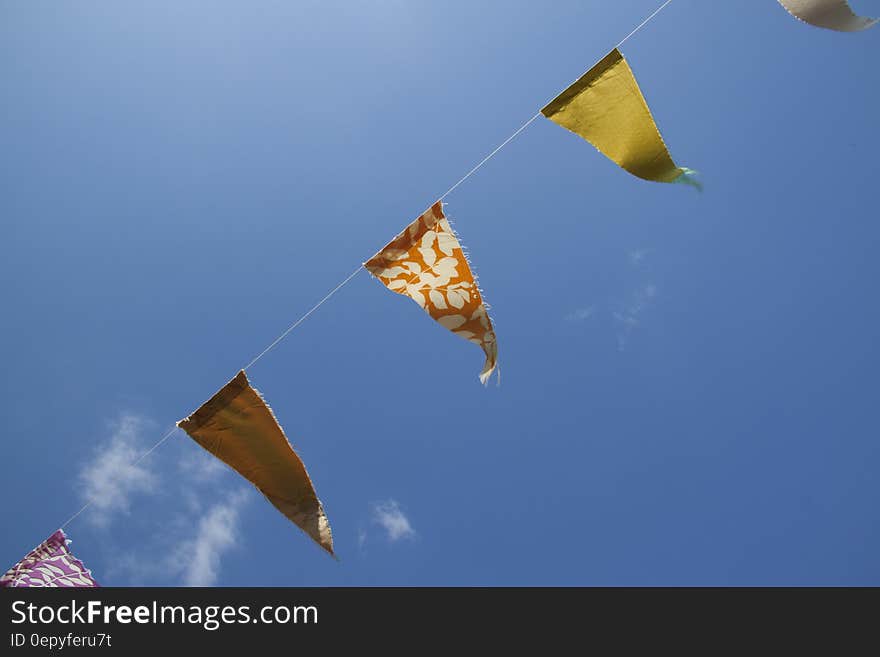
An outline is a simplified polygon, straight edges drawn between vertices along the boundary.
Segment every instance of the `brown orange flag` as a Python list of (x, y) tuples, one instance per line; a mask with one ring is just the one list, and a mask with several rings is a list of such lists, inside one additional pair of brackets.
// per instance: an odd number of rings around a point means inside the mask
[(177, 424), (200, 445), (251, 482), (280, 511), (327, 551), (333, 555), (333, 543), (329, 523), (304, 465), (291, 446), (271, 410), (257, 391), (251, 387), (245, 372), (240, 373), (188, 418)]
[(494, 331), (479, 289), (457, 237), (444, 214), (442, 204), (438, 201), (363, 266), (391, 290), (411, 298), (439, 323), (457, 335), (481, 347), (487, 356), (479, 377), (485, 384), (497, 366), (497, 345)]

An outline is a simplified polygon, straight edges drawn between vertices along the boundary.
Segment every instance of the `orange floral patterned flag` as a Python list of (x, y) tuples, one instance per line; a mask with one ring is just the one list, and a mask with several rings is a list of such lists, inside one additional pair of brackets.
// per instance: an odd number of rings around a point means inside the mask
[(457, 335), (480, 346), (487, 356), (479, 377), (485, 385), (497, 365), (497, 347), (495, 333), (480, 292), (458, 239), (443, 212), (442, 204), (438, 201), (363, 266), (391, 290), (411, 298), (439, 323)]

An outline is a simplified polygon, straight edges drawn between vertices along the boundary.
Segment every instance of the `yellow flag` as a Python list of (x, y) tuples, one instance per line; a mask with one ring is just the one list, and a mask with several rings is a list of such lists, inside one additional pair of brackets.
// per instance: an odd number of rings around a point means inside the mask
[(363, 266), (391, 290), (411, 298), (439, 323), (457, 335), (481, 347), (487, 356), (479, 377), (485, 384), (497, 366), (497, 346), (494, 330), (476, 282), (460, 244), (445, 215), (441, 203), (437, 202)]
[(619, 50), (615, 49), (543, 109), (544, 116), (582, 137), (622, 168), (643, 179), (660, 182), (694, 182), (689, 178), (690, 170), (675, 165), (661, 136), (629, 65)]
[(280, 511), (332, 555), (333, 545), (330, 526), (304, 465), (292, 448), (271, 410), (256, 390), (251, 387), (245, 372), (240, 373), (189, 417), (177, 424), (200, 445), (251, 482)]

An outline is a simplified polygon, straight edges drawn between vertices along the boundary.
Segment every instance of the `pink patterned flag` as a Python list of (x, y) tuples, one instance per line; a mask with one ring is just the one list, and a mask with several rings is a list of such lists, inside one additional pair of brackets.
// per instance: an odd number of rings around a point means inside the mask
[(68, 540), (63, 530), (59, 529), (27, 555), (0, 578), (0, 587), (99, 587), (98, 583), (92, 578), (91, 573), (82, 562), (72, 555), (68, 549)]

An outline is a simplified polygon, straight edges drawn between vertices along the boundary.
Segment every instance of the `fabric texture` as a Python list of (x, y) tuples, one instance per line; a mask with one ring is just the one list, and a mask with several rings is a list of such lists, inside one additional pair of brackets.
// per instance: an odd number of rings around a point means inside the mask
[(271, 410), (257, 391), (250, 386), (246, 373), (242, 371), (187, 419), (179, 421), (177, 425), (209, 452), (224, 462), (249, 481), (283, 514), (332, 555), (333, 543), (329, 523), (303, 463), (293, 449)]
[(440, 324), (457, 335), (481, 347), (486, 355), (484, 366), (479, 376), (481, 382), (486, 383), (497, 366), (497, 345), (494, 330), (475, 278), (457, 237), (444, 213), (442, 204), (438, 201), (363, 266), (392, 291), (410, 297)]
[(72, 555), (68, 548), (70, 542), (63, 531), (59, 529), (29, 553), (0, 578), (0, 587), (99, 587), (97, 583), (81, 561)]
[(781, 5), (791, 14), (800, 20), (818, 27), (845, 32), (854, 32), (867, 29), (877, 23), (878, 19), (862, 17), (855, 14), (846, 0), (779, 0)]
[(629, 65), (619, 50), (614, 49), (595, 66), (541, 110), (544, 116), (585, 139), (611, 160), (635, 176), (651, 181), (672, 183), (690, 171), (675, 164), (662, 138), (642, 93)]

